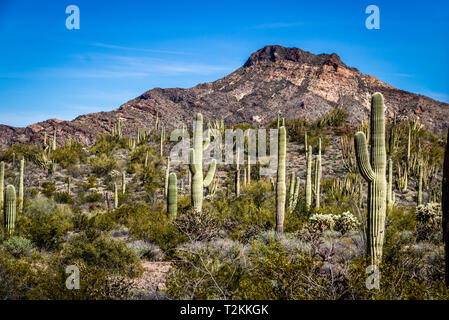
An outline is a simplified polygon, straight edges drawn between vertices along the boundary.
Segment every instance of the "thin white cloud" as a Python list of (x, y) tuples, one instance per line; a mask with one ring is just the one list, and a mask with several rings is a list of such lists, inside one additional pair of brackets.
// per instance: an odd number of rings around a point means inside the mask
[(164, 50), (154, 49), (140, 48), (124, 46), (117, 45), (98, 42), (93, 42), (95, 43), (90, 43), (91, 46), (113, 49), (125, 50), (136, 51), (154, 53), (170, 54), (177, 55), (184, 55), (188, 53), (180, 51)]
[(250, 27), (250, 29), (271, 29), (286, 28), (302, 26), (305, 24), (302, 22), (292, 22), (288, 23), (282, 22), (277, 22), (275, 23), (269, 23), (265, 24), (257, 25)]

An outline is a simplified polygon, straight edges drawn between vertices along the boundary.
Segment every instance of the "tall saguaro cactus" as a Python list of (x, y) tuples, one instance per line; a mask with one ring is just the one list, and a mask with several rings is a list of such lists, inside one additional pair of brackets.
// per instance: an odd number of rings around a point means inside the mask
[(316, 208), (320, 208), (320, 188), (322, 171), (322, 167), (321, 148), (321, 138), (319, 138), (318, 143), (318, 153), (316, 161), (315, 172), (315, 206)]
[(239, 150), (237, 147), (236, 158), (236, 163), (235, 180), (235, 189), (236, 197), (239, 197), (240, 195), (240, 173), (239, 154)]
[(167, 157), (167, 161), (165, 175), (165, 195), (167, 198), (169, 185), (170, 163), (170, 157)]
[(9, 235), (13, 232), (15, 228), (16, 216), (16, 191), (14, 187), (15, 186), (9, 185), (6, 188), (5, 196), (4, 213), (4, 218), (5, 228), (7, 232)]
[(284, 126), (279, 127), (278, 140), (278, 163), (277, 172), (276, 195), (276, 233), (283, 233), (283, 228), (285, 212), (286, 196), (286, 184), (285, 180), (286, 168), (286, 130)]
[(418, 186), (417, 203), (419, 205), (421, 205), (423, 201), (423, 172), (424, 170), (423, 165), (421, 162), (419, 165), (419, 171)]
[(445, 281), (447, 286), (449, 286), (449, 129), (448, 132), (447, 142), (444, 160), (443, 174), (442, 191), (442, 200), (443, 222), (443, 238), (445, 245)]
[(193, 209), (198, 212), (201, 212), (203, 200), (203, 188), (207, 187), (211, 183), (215, 173), (216, 167), (216, 159), (212, 160), (205, 178), (203, 178), (203, 152), (210, 142), (210, 140), (203, 142), (203, 117), (201, 113), (198, 112), (194, 130), (193, 143), (193, 148), (190, 149), (190, 161), (189, 167), (192, 174), (191, 187), (191, 197)]
[(290, 209), (292, 209), (294, 199), (295, 185), (296, 181), (295, 178), (295, 174), (293, 171), (290, 175), (290, 183), (289, 190), (288, 207)]
[(312, 203), (312, 146), (310, 145), (308, 146), (307, 163), (307, 171), (305, 191), (305, 200), (306, 208), (309, 209)]
[(0, 210), (3, 210), (4, 200), (4, 181), (5, 167), (5, 163), (2, 161), (0, 165)]
[(172, 173), (169, 174), (168, 186), (167, 203), (167, 212), (170, 217), (175, 219), (177, 215), (177, 194), (178, 190), (177, 185), (177, 178), (176, 174), (172, 172)]
[(387, 195), (387, 200), (386, 198), (387, 203), (387, 207), (389, 207), (390, 208), (393, 204), (393, 191), (392, 187), (393, 181), (393, 161), (394, 160), (390, 159), (388, 161), (388, 176)]
[(124, 170), (122, 173), (122, 194), (125, 194), (126, 192), (126, 174)]
[(367, 145), (365, 134), (361, 132), (357, 132), (354, 139), (356, 150), (356, 157), (360, 172), (364, 178), (368, 183), (368, 197), (367, 204), (368, 212), (367, 235), (367, 254), (371, 258), (372, 264), (378, 265), (381, 261), (382, 257), (382, 251), (385, 232), (386, 200), (386, 158), (385, 135), (384, 100), (381, 93), (376, 93), (372, 96), (371, 107), (371, 123), (370, 127), (371, 137), (371, 152), (369, 155)]
[(20, 161), (20, 165), (19, 184), (19, 201), (18, 208), (19, 212), (22, 212), (23, 208), (24, 194), (24, 163), (25, 161), (23, 157), (22, 158)]

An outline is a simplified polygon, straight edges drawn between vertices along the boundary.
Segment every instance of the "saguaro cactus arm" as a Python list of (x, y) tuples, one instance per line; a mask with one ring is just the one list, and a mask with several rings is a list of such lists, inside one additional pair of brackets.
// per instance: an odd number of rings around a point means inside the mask
[(189, 167), (192, 174), (195, 175), (197, 172), (197, 167), (195, 153), (193, 149), (190, 149), (189, 160)]
[(212, 181), (214, 177), (216, 169), (216, 161), (217, 160), (213, 159), (210, 165), (207, 173), (205, 179), (204, 177), (203, 185), (204, 187), (208, 187)]
[(366, 181), (371, 182), (375, 179), (375, 174), (372, 168), (370, 163), (366, 140), (365, 134), (362, 132), (357, 132), (354, 137), (356, 157), (360, 172)]

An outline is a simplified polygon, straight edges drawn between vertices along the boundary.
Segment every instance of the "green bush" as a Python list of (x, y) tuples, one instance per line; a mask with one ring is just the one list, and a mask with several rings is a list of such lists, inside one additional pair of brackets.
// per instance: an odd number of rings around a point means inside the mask
[(101, 175), (105, 175), (109, 173), (110, 171), (118, 169), (117, 162), (113, 157), (109, 157), (104, 154), (100, 154), (100, 155), (89, 159), (89, 163), (91, 167), (93, 173)]
[(58, 205), (52, 200), (42, 197), (35, 197), (26, 209), (21, 221), (18, 221), (19, 231), (28, 237), (40, 248), (49, 249), (58, 248), (63, 241), (62, 237), (71, 229), (73, 228), (72, 220), (72, 210), (66, 205)]
[(63, 262), (68, 265), (80, 262), (84, 263), (90, 266), (106, 269), (114, 274), (130, 277), (140, 276), (143, 271), (140, 261), (132, 249), (127, 247), (125, 243), (121, 241), (112, 239), (111, 237), (105, 234), (98, 236), (96, 235), (93, 237), (83, 232), (72, 237), (64, 247), (63, 252)]
[(29, 239), (21, 237), (15, 236), (8, 238), (3, 244), (2, 244), (5, 249), (12, 255), (15, 257), (19, 257), (23, 255), (29, 256), (33, 254), (35, 250), (33, 243)]
[(70, 194), (66, 192), (57, 192), (53, 194), (53, 199), (58, 203), (69, 204), (73, 204), (74, 202), (74, 200)]
[(51, 198), (56, 189), (56, 187), (55, 183), (47, 181), (46, 181), (41, 184), (41, 190), (42, 194), (44, 194), (47, 198)]

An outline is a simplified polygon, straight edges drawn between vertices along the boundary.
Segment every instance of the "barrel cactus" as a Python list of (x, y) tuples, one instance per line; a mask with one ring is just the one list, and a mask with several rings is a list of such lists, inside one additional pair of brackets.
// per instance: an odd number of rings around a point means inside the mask
[(376, 265), (380, 263), (382, 258), (382, 251), (385, 233), (386, 201), (386, 157), (385, 136), (384, 99), (381, 93), (376, 93), (372, 96), (371, 107), (371, 122), (370, 126), (371, 138), (371, 154), (368, 153), (367, 143), (365, 134), (359, 131), (355, 135), (354, 139), (358, 166), (361, 174), (368, 183), (368, 193), (367, 206), (368, 210), (367, 233), (367, 254), (371, 259), (372, 263)]

